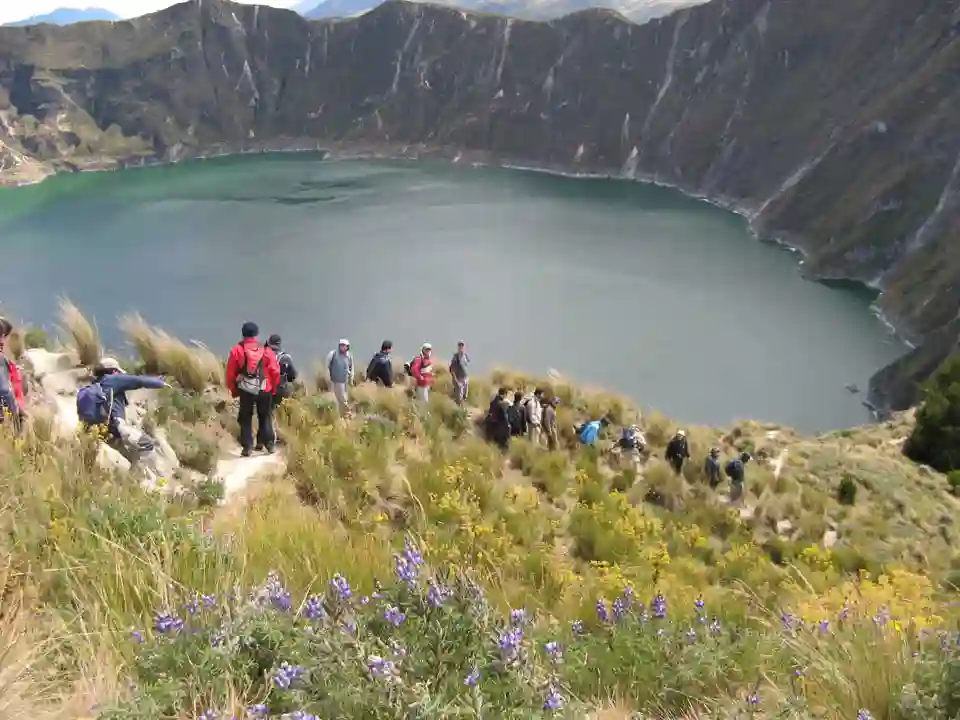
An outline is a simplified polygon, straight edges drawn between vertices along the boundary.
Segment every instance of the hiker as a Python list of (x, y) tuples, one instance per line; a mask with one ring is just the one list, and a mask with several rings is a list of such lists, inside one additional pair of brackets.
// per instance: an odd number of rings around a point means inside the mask
[(421, 347), (421, 352), (410, 364), (410, 374), (415, 380), (415, 397), (425, 403), (429, 401), (429, 393), (434, 381), (434, 373), (432, 355), (432, 345), (429, 343), (424, 343)]
[(542, 420), (542, 431), (547, 441), (549, 451), (557, 451), (559, 444), (556, 407), (560, 404), (560, 399), (555, 396), (543, 407)]
[(16, 364), (10, 361), (4, 354), (6, 342), (13, 331), (13, 326), (6, 318), (0, 318), (0, 423), (10, 416), (15, 432), (20, 432), (25, 415), (24, 406), (24, 398), (22, 377)]
[(279, 432), (276, 420), (276, 410), (282, 403), (284, 399), (291, 397), (293, 390), (293, 383), (299, 378), (290, 353), (282, 350), (282, 337), (277, 334), (273, 334), (268, 338), (267, 347), (272, 350), (277, 359), (280, 371), (280, 379), (275, 389), (273, 397), (273, 411), (272, 415), (274, 434), (274, 444), (280, 444)]
[(353, 383), (354, 375), (354, 364), (352, 355), (350, 351), (350, 343), (348, 339), (341, 339), (338, 344), (338, 348), (330, 353), (327, 358), (327, 367), (333, 391), (337, 401), (340, 414), (344, 416), (349, 412), (348, 401), (348, 386)]
[(508, 449), (511, 435), (511, 429), (509, 413), (509, 406), (506, 399), (508, 392), (506, 388), (499, 388), (497, 393), (491, 401), (486, 419), (488, 439), (505, 451)]
[(542, 425), (542, 400), (544, 392), (541, 388), (537, 388), (532, 395), (525, 402), (525, 407), (528, 424), (528, 431), (530, 441), (535, 444), (539, 444), (541, 435)]
[(645, 449), (646, 440), (637, 423), (624, 428), (617, 443), (621, 451), (621, 463), (625, 466), (632, 467), (635, 472), (639, 472), (642, 462), (642, 457), (641, 453)]
[(245, 322), (242, 327), (242, 340), (231, 349), (226, 368), (226, 386), (232, 396), (239, 399), (238, 421), (240, 428), (241, 457), (249, 457), (253, 448), (253, 415), (256, 410), (258, 425), (256, 449), (272, 453), (275, 449), (275, 437), (272, 417), (274, 405), (274, 393), (280, 382), (280, 366), (273, 350), (258, 343), (259, 327), (253, 322)]
[(380, 351), (373, 357), (366, 370), (366, 379), (389, 388), (393, 387), (394, 383), (391, 355), (393, 346), (391, 340), (383, 340)]
[(721, 482), (721, 469), (719, 457), (720, 455), (720, 449), (716, 447), (712, 447), (705, 461), (704, 472), (708, 480), (709, 485), (711, 489), (715, 490)]
[(519, 391), (514, 393), (513, 403), (508, 407), (508, 414), (511, 436), (520, 437), (527, 435), (527, 428), (528, 424), (527, 415), (523, 406), (523, 393)]
[(739, 456), (732, 459), (725, 465), (725, 473), (731, 481), (730, 503), (737, 502), (742, 498), (745, 477), (745, 465), (750, 461), (751, 457), (750, 453), (746, 452), (742, 452)]
[(114, 357), (103, 357), (94, 368), (94, 381), (78, 391), (76, 401), (78, 418), (84, 428), (88, 429), (99, 426), (105, 427), (110, 437), (121, 444), (128, 454), (144, 465), (153, 465), (152, 470), (158, 470), (155, 461), (156, 441), (126, 419), (126, 410), (129, 405), (128, 392), (136, 390), (170, 388), (169, 384), (161, 376), (141, 376), (128, 374)]
[(470, 358), (465, 349), (465, 344), (463, 340), (457, 343), (457, 350), (454, 354), (449, 365), (449, 369), (453, 382), (453, 395), (454, 399), (459, 406), (463, 406), (467, 398), (468, 392), (468, 371), (470, 362)]
[(689, 446), (686, 437), (686, 432), (682, 429), (678, 429), (673, 437), (669, 442), (667, 446), (665, 456), (668, 461), (676, 473), (681, 474), (684, 461), (690, 457)]
[(609, 425), (609, 421), (605, 416), (598, 420), (588, 422), (577, 428), (578, 437), (583, 445), (594, 445), (599, 437), (600, 432)]

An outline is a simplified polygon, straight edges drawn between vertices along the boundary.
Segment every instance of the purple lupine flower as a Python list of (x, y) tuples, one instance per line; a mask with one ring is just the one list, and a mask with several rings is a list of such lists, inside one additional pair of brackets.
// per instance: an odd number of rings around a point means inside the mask
[(360, 598), (359, 603), (361, 606), (365, 606), (369, 604), (370, 600), (369, 596), (364, 595)]
[(264, 704), (257, 704), (247, 708), (247, 714), (248, 718), (257, 719), (269, 717), (269, 707)]
[(585, 623), (581, 620), (575, 620), (571, 625), (571, 631), (576, 635), (583, 635), (585, 632)]
[(658, 593), (656, 597), (651, 602), (651, 610), (655, 619), (665, 619), (667, 615), (667, 604), (663, 595)]
[(521, 608), (517, 609), (511, 610), (510, 614), (510, 618), (511, 624), (517, 626), (521, 626), (526, 623), (527, 618), (527, 614), (525, 609)]
[(357, 625), (354, 621), (348, 620), (343, 623), (342, 628), (345, 632), (351, 635), (355, 635), (357, 632)]
[(394, 662), (376, 655), (371, 655), (368, 659), (368, 668), (372, 676), (378, 679), (385, 680), (395, 679), (397, 675), (397, 669)]
[(218, 713), (212, 710), (208, 710), (199, 716), (197, 720), (218, 720)]
[(193, 615), (197, 614), (200, 610), (199, 598), (195, 596), (184, 605), (184, 609), (188, 615)]
[(469, 687), (475, 687), (478, 683), (480, 679), (480, 670), (474, 666), (464, 679), (463, 684)]
[(849, 607), (845, 606), (838, 615), (838, 621), (842, 623), (847, 620), (850, 611)]
[(416, 565), (412, 564), (404, 555), (394, 555), (395, 565), (395, 573), (398, 580), (405, 583), (411, 587), (416, 585), (418, 579), (419, 571)]
[(818, 629), (821, 634), (825, 634), (829, 633), (830, 628), (829, 627), (829, 621), (825, 620), (821, 620), (818, 624)]
[(138, 644), (144, 643), (144, 637), (141, 631), (137, 630), (132, 630), (131, 635), (134, 641)]
[(686, 639), (692, 643), (697, 641), (698, 637), (696, 630), (694, 628), (690, 628), (686, 633)]
[(748, 704), (752, 705), (756, 705), (760, 703), (760, 699), (758, 695), (754, 692), (748, 695), (746, 700)]
[(167, 612), (161, 612), (156, 615), (154, 626), (157, 632), (164, 634), (180, 631), (184, 625), (183, 620), (172, 614)]
[(634, 592), (632, 587), (628, 586), (623, 589), (622, 597), (626, 606), (629, 607), (631, 606), (634, 600)]
[(627, 607), (623, 598), (617, 598), (612, 605), (613, 617), (619, 622), (627, 613)]
[(508, 630), (500, 634), (498, 642), (502, 658), (507, 661), (515, 659), (519, 652), (523, 637), (523, 632), (522, 628), (516, 627)]
[(276, 688), (283, 690), (290, 688), (305, 672), (304, 668), (283, 662), (274, 674), (273, 683)]
[(431, 581), (428, 589), (427, 598), (429, 605), (436, 608), (441, 607), (450, 593), (449, 590), (435, 581)]
[(339, 601), (345, 602), (353, 595), (348, 580), (338, 573), (336, 573), (330, 581), (329, 585), (331, 590)]
[(564, 698), (555, 686), (551, 685), (549, 688), (543, 707), (544, 710), (549, 711), (557, 711), (562, 709), (564, 705)]
[(783, 630), (787, 631), (791, 631), (794, 629), (796, 618), (792, 613), (786, 612), (781, 612), (781, 621)]
[(550, 641), (544, 644), (544, 650), (547, 654), (552, 662), (556, 663), (562, 661), (562, 647), (557, 641)]
[(703, 596), (699, 596), (695, 602), (695, 606), (698, 611), (702, 611), (705, 607), (705, 603), (702, 597)]
[(317, 716), (304, 710), (297, 710), (290, 714), (282, 716), (285, 720), (320, 720), (319, 716)]
[(597, 600), (596, 606), (596, 610), (597, 616), (600, 622), (606, 623), (610, 621), (610, 614), (607, 607), (605, 602), (602, 598)]
[(874, 720), (872, 715), (869, 710), (865, 709), (859, 709), (856, 720)]
[(292, 600), (291, 595), (283, 585), (276, 571), (270, 571), (267, 576), (267, 580), (259, 593), (259, 597), (266, 600), (266, 602), (274, 608), (284, 612), (289, 611), (292, 605)]
[(405, 620), (405, 614), (396, 606), (388, 606), (384, 612), (384, 619), (395, 627), (399, 627)]
[(418, 547), (409, 538), (405, 538), (403, 554), (404, 558), (412, 565), (415, 567), (420, 567), (423, 563), (422, 555)]
[(323, 605), (323, 598), (318, 595), (312, 595), (307, 598), (301, 611), (302, 616), (310, 620), (315, 620), (325, 616), (325, 611)]

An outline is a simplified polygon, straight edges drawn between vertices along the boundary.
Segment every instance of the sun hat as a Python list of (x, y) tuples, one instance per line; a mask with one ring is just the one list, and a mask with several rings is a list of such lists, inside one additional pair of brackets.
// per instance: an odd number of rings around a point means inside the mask
[(116, 359), (112, 357), (104, 357), (99, 361), (99, 366), (105, 370), (110, 370), (123, 373), (125, 371)]

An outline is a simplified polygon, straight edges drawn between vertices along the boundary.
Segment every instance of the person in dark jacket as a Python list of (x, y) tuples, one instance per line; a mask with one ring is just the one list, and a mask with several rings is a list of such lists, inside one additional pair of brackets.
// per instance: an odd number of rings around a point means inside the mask
[(140, 429), (126, 420), (126, 410), (129, 405), (128, 392), (141, 389), (161, 389), (169, 386), (161, 376), (142, 376), (127, 374), (116, 359), (104, 356), (94, 368), (95, 381), (99, 384), (108, 403), (107, 428), (111, 436), (120, 441), (127, 448), (142, 455), (148, 454), (155, 449), (155, 441)]
[(19, 368), (4, 355), (6, 343), (13, 330), (12, 324), (6, 318), (0, 318), (0, 423), (6, 415), (11, 418), (15, 430), (19, 432), (25, 415), (23, 384)]
[(683, 429), (678, 429), (675, 435), (670, 441), (667, 446), (665, 456), (668, 461), (676, 473), (681, 474), (684, 461), (690, 457), (689, 446), (686, 437), (686, 433)]
[[(282, 337), (278, 334), (272, 334), (269, 338), (266, 347), (272, 350), (277, 359), (280, 370), (280, 379), (273, 395), (273, 411), (271, 415), (274, 433), (274, 444), (281, 444), (278, 424), (276, 418), (276, 410), (282, 404), (283, 400), (290, 397), (293, 393), (293, 385), (299, 377), (290, 353), (282, 349)], [(264, 445), (256, 445), (255, 450), (262, 450)]]
[(708, 480), (709, 485), (711, 489), (716, 489), (721, 482), (720, 450), (716, 447), (711, 448), (705, 461), (704, 472)]
[(227, 363), (225, 380), (228, 391), (239, 400), (238, 420), (240, 427), (240, 441), (243, 457), (250, 457), (253, 447), (253, 416), (256, 411), (258, 422), (257, 447), (264, 447), (269, 454), (274, 451), (275, 440), (272, 416), (274, 404), (274, 392), (280, 381), (280, 366), (272, 349), (260, 346), (257, 339), (259, 329), (256, 323), (246, 322), (242, 327), (242, 340), (231, 349)]
[(750, 461), (751, 457), (750, 453), (746, 452), (742, 452), (739, 456), (732, 459), (725, 465), (725, 472), (731, 483), (730, 502), (738, 502), (742, 497), (745, 479), (745, 465)]
[(384, 340), (381, 345), (380, 353), (375, 354), (367, 368), (366, 373), (367, 380), (384, 386), (390, 389), (394, 384), (394, 378), (393, 367), (391, 358), (392, 348), (392, 342), (389, 340)]
[(528, 428), (528, 423), (526, 410), (523, 404), (523, 392), (517, 391), (514, 395), (513, 404), (509, 406), (508, 411), (509, 424), (512, 436), (526, 436)]
[(506, 388), (500, 388), (490, 404), (486, 420), (489, 439), (505, 451), (508, 449), (512, 430), (510, 419), (510, 407), (507, 402), (506, 397), (508, 392)]

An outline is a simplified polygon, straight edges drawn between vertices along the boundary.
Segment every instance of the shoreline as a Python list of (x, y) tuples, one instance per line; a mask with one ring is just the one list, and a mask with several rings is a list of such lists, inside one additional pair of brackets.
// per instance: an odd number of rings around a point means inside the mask
[(659, 178), (656, 174), (615, 172), (611, 169), (591, 165), (577, 171), (561, 164), (500, 156), (492, 151), (416, 143), (385, 143), (358, 141), (321, 141), (309, 138), (279, 138), (271, 141), (235, 144), (228, 143), (216, 144), (204, 150), (174, 145), (168, 157), (110, 158), (94, 158), (82, 163), (68, 163), (68, 167), (57, 167), (56, 163), (50, 164), (51, 173), (41, 178), (5, 185), (0, 177), (0, 189), (37, 185), (55, 176), (72, 173), (99, 173), (182, 164), (188, 162), (252, 155), (317, 153), (324, 160), (360, 160), (369, 159), (418, 161), (424, 159), (443, 159), (455, 164), (468, 164), (474, 167), (498, 167), (515, 171), (541, 173), (563, 177), (634, 182), (678, 191), (690, 199), (700, 201), (745, 219), (748, 232), (759, 242), (776, 245), (798, 256), (797, 271), (806, 279), (813, 282), (842, 281), (876, 292), (877, 296), (868, 306), (870, 311), (904, 348), (904, 355), (917, 348), (909, 330), (900, 328), (881, 308), (878, 302), (885, 292), (878, 281), (866, 281), (843, 276), (831, 277), (805, 273), (803, 269), (808, 253), (801, 245), (790, 242), (782, 234), (763, 236), (757, 229), (758, 210), (746, 202), (723, 196), (711, 197)]

